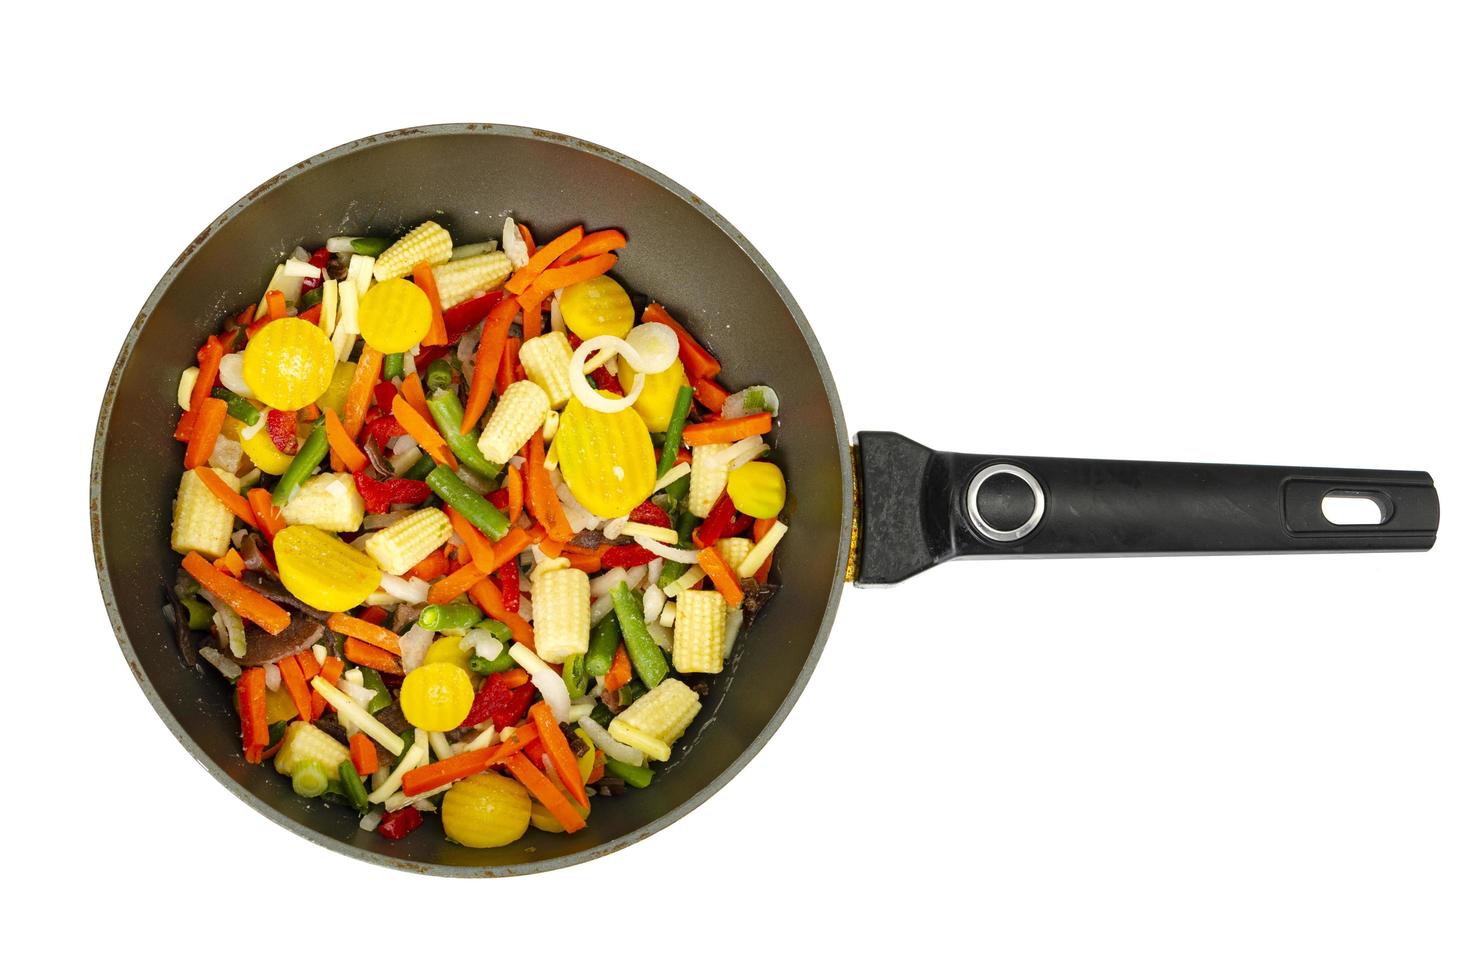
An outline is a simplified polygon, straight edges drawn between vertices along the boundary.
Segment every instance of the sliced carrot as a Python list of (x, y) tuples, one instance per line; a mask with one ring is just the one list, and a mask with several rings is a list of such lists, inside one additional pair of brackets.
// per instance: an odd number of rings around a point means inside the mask
[(270, 634), (276, 635), (286, 628), (291, 620), (290, 614), (280, 606), (250, 587), (233, 579), (216, 569), (197, 552), (191, 551), (182, 561), (183, 569), (205, 589), (223, 601), (239, 615), (255, 623)]
[(358, 439), (365, 420), (375, 384), (381, 379), (384, 356), (367, 345), (363, 349), (346, 396), (342, 422), (351, 439)]
[(259, 528), (259, 523), (248, 500), (234, 490), (209, 466), (199, 466), (194, 469), (195, 474), (234, 515), (253, 528)]
[(505, 609), (501, 595), (496, 585), (488, 577), (483, 577), (468, 589), (468, 593), (487, 616), (507, 625), (513, 634), (513, 639), (532, 650), (536, 649), (532, 626), (516, 612), (510, 612)]
[(199, 350), (196, 356), (199, 369), (189, 400), (189, 405), (192, 412), (197, 411), (206, 398), (210, 397), (218, 377), (220, 363), (226, 352), (225, 344), (218, 337), (210, 337)]
[(578, 762), (565, 736), (555, 719), (548, 703), (541, 700), (530, 708), (529, 717), (535, 722), (546, 750), (549, 754), (559, 777), (574, 798), (584, 798), (584, 782), (580, 774)]
[(525, 343), (542, 333), (544, 324), (542, 310), (542, 303), (547, 293), (541, 293), (536, 288), (532, 287), (519, 296), (518, 302), (521, 312), (521, 337)]
[(279, 290), (268, 290), (265, 296), (267, 308), (266, 316), (270, 321), (287, 317), (285, 295)]
[(340, 462), (352, 473), (357, 473), (369, 466), (369, 459), (349, 435), (337, 414), (331, 408), (324, 411), (325, 429), (330, 448)]
[(405, 773), (402, 782), (402, 792), (409, 796), (414, 796), (483, 771), (492, 764), (502, 745), (498, 745), (461, 753), (431, 764), (420, 766)]
[(419, 376), (415, 371), (411, 371), (403, 378), (399, 391), (403, 398), (430, 424), (435, 424), (434, 420), (427, 405), (425, 392)]
[(181, 416), (174, 430), (173, 437), (178, 442), (188, 443), (193, 432), (196, 414), (186, 410)]
[(428, 602), (432, 604), (444, 604), (450, 602), (467, 591), (480, 580), (486, 580), (487, 575), (479, 570), (476, 565), (470, 562), (431, 585), (428, 595)]
[(711, 412), (720, 412), (730, 393), (710, 379), (699, 378), (692, 381), (694, 392), (694, 399)]
[(362, 732), (357, 732), (349, 738), (349, 747), (351, 759), (357, 773), (362, 776), (372, 775), (379, 767), (378, 758), (374, 742)]
[(504, 352), (498, 364), (495, 382), (495, 390), (501, 397), (504, 392), (514, 381), (519, 379), (520, 366), (518, 356), (522, 340), (518, 337), (510, 337), (506, 339)]
[(266, 673), (262, 667), (244, 669), (240, 679), (239, 697), (241, 698), (244, 744), (246, 748), (256, 747), (260, 749), (268, 745), (269, 735), (265, 701), (266, 689), (265, 685)]
[(604, 754), (601, 750), (596, 750), (596, 760), (591, 773), (587, 780), (587, 785), (594, 785), (605, 775)]
[(278, 508), (273, 504), (271, 492), (259, 486), (248, 491), (247, 498), (255, 519), (255, 524), (264, 534), (270, 544), (278, 532), (287, 526)]
[(523, 511), (524, 494), (523, 487), (523, 480), (519, 468), (510, 465), (506, 472), (505, 488), (508, 492), (508, 516), (511, 524), (517, 522)]
[(730, 606), (739, 607), (743, 599), (743, 591), (739, 581), (730, 565), (711, 547), (701, 549), (698, 553), (698, 563)]
[(439, 549), (432, 552), (409, 570), (408, 575), (426, 582), (430, 582), (434, 579), (447, 573), (448, 569), (448, 562), (443, 552)]
[(546, 807), (567, 833), (574, 833), (585, 827), (585, 820), (568, 798), (521, 754), (515, 753), (502, 762), (510, 771), (542, 805)]
[(562, 546), (561, 542), (552, 537), (548, 537), (540, 542), (538, 546), (541, 552), (551, 559), (556, 558), (561, 554)]
[(601, 559), (599, 554), (581, 554), (565, 550), (561, 554), (569, 562), (569, 566), (593, 575), (601, 569)]
[(194, 414), (194, 423), (186, 449), (184, 463), (185, 468), (192, 469), (205, 465), (211, 456), (226, 416), (226, 404), (224, 400), (209, 397), (203, 400), (199, 409)]
[(692, 446), (731, 443), (741, 439), (770, 432), (772, 427), (772, 417), (767, 411), (737, 418), (721, 419), (685, 426), (683, 430), (683, 441)]
[(351, 662), (383, 672), (399, 675), (404, 672), (399, 659), (381, 648), (351, 636), (345, 638), (344, 647), (345, 657)]
[[(327, 657), (318, 675), (331, 685), (336, 685), (343, 672), (345, 662), (337, 657)], [(312, 703), (311, 710), (312, 717), (316, 719), (320, 717), (327, 707), (327, 701), (315, 690), (311, 699)]]
[(578, 224), (532, 253), (528, 263), (509, 278), (503, 287), (509, 292), (517, 295), (525, 291), (535, 280), (544, 271), (562, 255), (576, 245), (584, 236), (584, 229)]
[(516, 223), (517, 228), (520, 235), (526, 246), (527, 253), (532, 256), (537, 250), (533, 236), (528, 227), (522, 223)]
[(528, 494), (528, 504), (530, 512), (543, 526), (549, 537), (561, 542), (570, 541), (574, 534), (562, 507), (548, 471), (544, 467), (545, 453), (542, 435), (536, 432), (529, 441), (527, 449), (527, 463), (523, 476)]
[(321, 416), (321, 411), (317, 405), (312, 403), (299, 410), (299, 416), (305, 421), (311, 422), (316, 420)]
[[(754, 523), (752, 529), (752, 539), (756, 542), (760, 541), (776, 522), (775, 518), (757, 518)], [(774, 550), (763, 562), (754, 576), (757, 582), (763, 584), (767, 582), (769, 574), (775, 555)]]
[(449, 447), (435, 427), (428, 422), (408, 403), (404, 397), (397, 394), (392, 403), (392, 413), (395, 418), (427, 453), (437, 462), (455, 470), (457, 466), (455, 459)]
[(327, 623), (329, 629), (347, 637), (352, 637), (381, 648), (399, 656), (400, 652), (399, 637), (394, 632), (381, 626), (369, 623), (362, 619), (342, 613), (337, 612), (329, 616)]
[(213, 562), (213, 566), (236, 579), (240, 579), (245, 569), (243, 560), (235, 548), (230, 548), (223, 557)]
[(605, 690), (615, 692), (632, 680), (633, 670), (630, 658), (626, 651), (624, 646), (619, 646), (613, 658), (612, 665), (605, 677)]
[(555, 267), (562, 267), (578, 260), (608, 252), (625, 247), (627, 240), (624, 234), (616, 229), (607, 229), (586, 234), (576, 245), (560, 256), (554, 264)]
[(568, 287), (606, 273), (616, 264), (617, 256), (608, 252), (585, 259), (563, 267), (551, 268), (540, 274), (524, 295), (532, 293), (542, 298), (551, 294), (556, 290)]
[(701, 345), (657, 302), (651, 302), (644, 310), (641, 317), (642, 322), (655, 322), (664, 324), (674, 330), (680, 345), (680, 359), (684, 365), (687, 376), (691, 379), (706, 379), (716, 377), (721, 371), (720, 363)]
[(321, 669), (312, 652), (308, 650), (298, 652), (295, 656), (299, 663), (301, 670), (306, 682), (317, 676)]
[(310, 690), (297, 658), (291, 656), (283, 658), (277, 662), (284, 687), (286, 687), (301, 720), (306, 721), (311, 720), (311, 703)]
[(494, 542), (492, 560), (497, 569), (513, 558), (530, 545), (543, 539), (544, 535), (539, 529), (531, 530), (520, 528), (511, 528), (500, 541)]
[(498, 302), (485, 319), (469, 385), (469, 395), (463, 418), (462, 431), (467, 434), (476, 427), (493, 394), (507, 348), (508, 330), (519, 308), (516, 298), (507, 295)]
[(422, 343), (429, 346), (439, 346), (448, 344), (448, 338), (442, 313), (442, 305), (436, 282), (429, 263), (424, 260), (414, 265), (412, 271), (413, 282), (426, 294), (430, 302), (432, 317), (431, 326)]
[(528, 672), (518, 667), (502, 672), (498, 675), (510, 689), (520, 687), (530, 682), (530, 676)]
[(443, 507), (452, 524), (453, 529), (469, 549), (474, 565), (485, 575), (492, 574), (497, 566), (493, 562), (493, 547), (487, 538), (453, 507), (449, 505)]

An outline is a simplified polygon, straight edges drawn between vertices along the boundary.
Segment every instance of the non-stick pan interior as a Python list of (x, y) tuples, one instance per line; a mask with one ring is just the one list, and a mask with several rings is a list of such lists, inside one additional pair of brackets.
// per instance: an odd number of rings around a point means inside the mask
[[(104, 597), (135, 675), (176, 734), (229, 789), (285, 825), (335, 849), (414, 870), (473, 875), (528, 871), (597, 855), (640, 839), (698, 804), (750, 757), (790, 707), (822, 645), (839, 592), (851, 503), (844, 423), (824, 361), (790, 296), (737, 232), (686, 191), (617, 154), (557, 135), (503, 127), (445, 126), (369, 138), (306, 161), (253, 191), (199, 237), (162, 279), (129, 335), (105, 398), (94, 461), (93, 518)], [(477, 851), (450, 844), (431, 826), (396, 844), (359, 830), (352, 812), (296, 797), (271, 768), (244, 765), (227, 685), (207, 667), (198, 673), (183, 668), (161, 616), (160, 582), (173, 579), (179, 558), (168, 547), (171, 501), (180, 475), (180, 447), (172, 438), (177, 378), (201, 340), (227, 313), (257, 299), (275, 261), (297, 244), (337, 233), (393, 234), (429, 217), (447, 225), (459, 243), (495, 237), (511, 209), (543, 240), (580, 221), (589, 229), (618, 226), (630, 236), (616, 271), (629, 288), (660, 300), (718, 354), (730, 387), (763, 382), (776, 388), (783, 409), (776, 444), (791, 487), (780, 593), (743, 641), (735, 661), (716, 681), (690, 734), (651, 789), (599, 801), (588, 828), (572, 836), (531, 833), (503, 850)]]

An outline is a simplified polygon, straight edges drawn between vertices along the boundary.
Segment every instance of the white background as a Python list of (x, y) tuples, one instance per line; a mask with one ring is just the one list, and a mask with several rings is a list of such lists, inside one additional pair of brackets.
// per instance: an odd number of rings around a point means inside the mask
[[(1480, 212), (1475, 31), (1456, 5), (1297, 4), (896, 6), (812, 15), (801, 5), (536, 5), (444, 4), (262, 7), (250, 16), (117, 5), (108, 12), (11, 23), (5, 74), (8, 362), (4, 412), (27, 449), (7, 468), (5, 552), (27, 608), (7, 649), (6, 925), (10, 962), (268, 976), (328, 969), (389, 975), (567, 976), (595, 963), (620, 975), (697, 976), (821, 966), (837, 972), (1027, 977), (1474, 976), (1480, 968), (1480, 697), (1473, 558), (1480, 545), (1474, 352)], [(506, 882), (422, 879), (333, 856), (254, 815), (214, 782), (160, 725), (118, 655), (91, 572), (84, 491), (97, 406), (120, 341), (155, 280), (204, 224), (261, 180), (324, 147), (407, 124), (473, 120), (533, 124), (621, 149), (690, 187), (741, 228), (787, 280), (825, 347), (852, 428), (893, 428), (940, 448), (1041, 454), (1430, 469), (1444, 497), (1443, 533), (1432, 554), (989, 563), (946, 567), (893, 590), (847, 593), (826, 654), (792, 717), (752, 765), (701, 810), (647, 842), (584, 867)]]

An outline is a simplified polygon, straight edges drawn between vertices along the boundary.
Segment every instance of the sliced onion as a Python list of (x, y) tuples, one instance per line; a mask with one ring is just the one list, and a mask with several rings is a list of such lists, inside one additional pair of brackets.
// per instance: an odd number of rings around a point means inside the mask
[(199, 655), (219, 671), (227, 680), (234, 681), (242, 674), (242, 668), (214, 647), (204, 646), (198, 650)]
[(641, 372), (636, 373), (632, 390), (624, 398), (613, 399), (591, 387), (585, 376), (584, 367), (586, 362), (594, 352), (614, 350), (633, 363), (641, 359), (637, 351), (623, 339), (608, 335), (600, 335), (583, 342), (575, 351), (569, 366), (568, 377), (574, 395), (586, 408), (606, 414), (614, 414), (633, 405), (644, 388), (645, 375)]
[(639, 358), (624, 355), (634, 370), (649, 374), (657, 374), (668, 369), (679, 356), (679, 341), (674, 331), (664, 324), (653, 322), (640, 324), (631, 329), (626, 338), (627, 343), (637, 351)]
[(245, 358), (242, 352), (223, 355), (218, 370), (218, 379), (222, 386), (242, 397), (247, 398), (255, 397), (252, 390), (245, 380), (243, 363)]
[(527, 245), (512, 216), (507, 216), (504, 222), (501, 239), (504, 252), (510, 259), (516, 269), (521, 268), (528, 264), (530, 258)]
[(591, 580), (591, 593), (594, 598), (598, 599), (607, 595), (620, 582), (626, 580), (625, 569), (614, 568)]
[(645, 764), (645, 755), (639, 750), (616, 741), (605, 728), (588, 716), (579, 719), (578, 723), (581, 728), (591, 739), (595, 746), (611, 758), (629, 765), (640, 766)]
[(637, 544), (656, 555), (684, 564), (695, 564), (698, 560), (698, 551), (677, 549), (659, 543), (650, 538), (643, 535), (636, 535), (633, 540)]
[(524, 668), (550, 708), (555, 719), (560, 722), (568, 722), (571, 703), (571, 698), (562, 676), (534, 652), (520, 643), (514, 641), (507, 650), (520, 666)]
[(280, 689), (282, 681), (281, 671), (275, 662), (265, 665), (264, 672), (265, 685), (267, 690), (275, 692)]
[(389, 449), (393, 456), (399, 456), (418, 446), (414, 437), (409, 434), (404, 434), (393, 439), (389, 445)]
[(729, 395), (722, 405), (721, 416), (728, 419), (763, 413), (767, 413), (774, 416), (779, 414), (779, 400), (773, 388), (763, 385), (754, 385)]
[(643, 593), (643, 616), (645, 623), (650, 624), (656, 622), (666, 601), (666, 596), (658, 586), (655, 579)]
[(557, 289), (552, 297), (550, 313), (551, 313), (551, 328), (552, 332), (564, 333), (567, 329), (560, 305), (560, 300), (564, 289)]
[(418, 579), (411, 580), (388, 574), (383, 574), (380, 585), (383, 591), (403, 602), (416, 603), (426, 602), (429, 590), (429, 584)]

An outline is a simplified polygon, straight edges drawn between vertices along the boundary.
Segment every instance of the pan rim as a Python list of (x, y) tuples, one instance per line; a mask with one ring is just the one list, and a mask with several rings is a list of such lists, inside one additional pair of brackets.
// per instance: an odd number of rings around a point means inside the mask
[[(794, 297), (770, 264), (738, 229), (698, 196), (660, 172), (618, 151), (550, 130), (494, 123), (444, 123), (398, 129), (353, 140), (319, 153), (281, 171), (241, 197), (206, 226), (173, 261), (148, 296), (124, 338), (103, 395), (96, 427), (90, 470), (89, 519), (98, 584), (118, 645), (138, 684), (160, 719), (191, 756), (229, 792), (277, 825), (329, 850), (378, 866), (445, 877), (469, 878), (518, 876), (572, 866), (616, 852), (661, 831), (711, 798), (757, 755), (788, 716), (810, 678), (833, 625), (844, 584), (854, 504), (850, 442), (837, 390), (823, 351)], [(778, 295), (801, 333), (818, 369), (831, 412), (841, 480), (842, 496), (832, 582), (815, 637), (795, 681), (756, 738), (720, 773), (672, 809), (626, 834), (581, 851), (522, 864), (491, 867), (446, 865), (379, 854), (306, 826), (275, 809), (230, 776), (198, 746), (151, 683), (124, 626), (107, 567), (101, 496), (105, 447), (122, 377), (145, 324), (188, 260), (227, 223), (251, 206), (260, 196), (301, 173), (372, 146), (404, 140), (467, 133), (485, 133), (567, 146), (602, 158), (647, 179), (692, 206), (743, 251)]]

